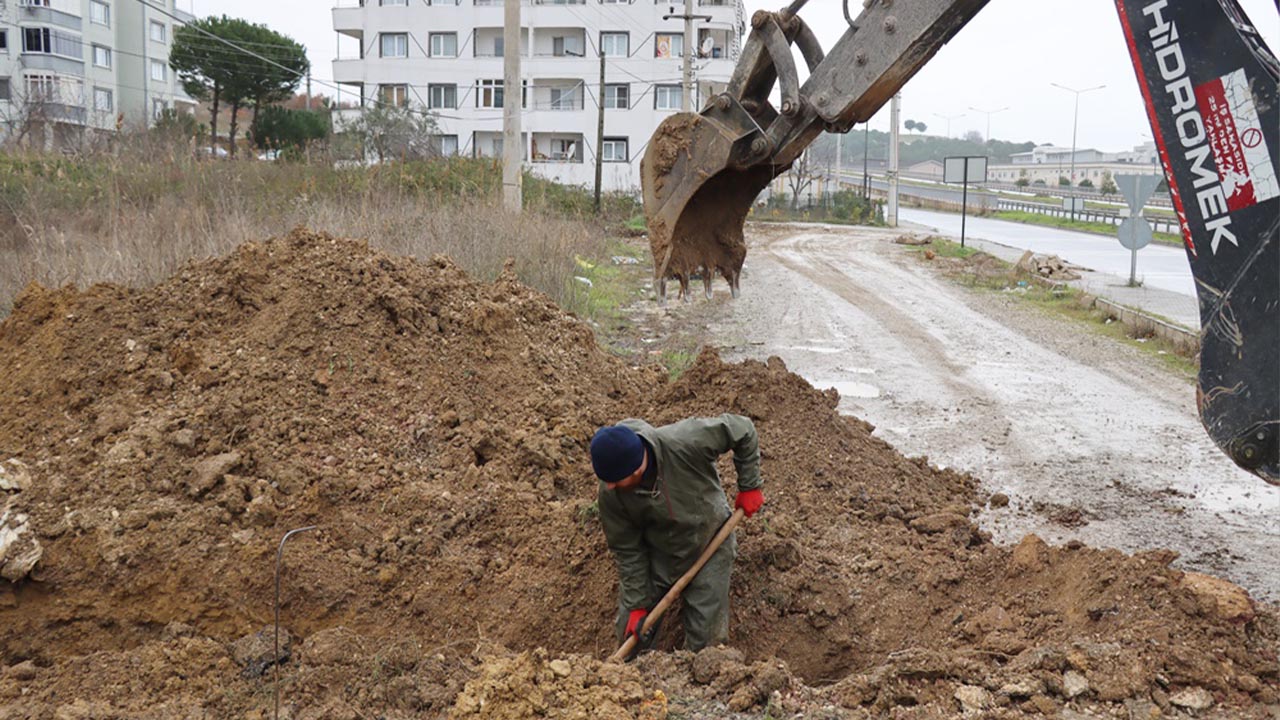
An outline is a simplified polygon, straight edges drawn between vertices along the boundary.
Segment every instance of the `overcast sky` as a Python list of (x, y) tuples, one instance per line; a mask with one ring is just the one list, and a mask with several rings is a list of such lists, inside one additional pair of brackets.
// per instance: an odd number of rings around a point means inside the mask
[[(988, 115), (972, 110), (1005, 110), (990, 115), (991, 135), (1001, 140), (1047, 142), (1068, 147), (1071, 143), (1074, 94), (1050, 86), (1051, 82), (1078, 89), (1106, 85), (1104, 89), (1080, 95), (1079, 146), (1112, 151), (1124, 150), (1150, 139), (1149, 128), (1113, 0), (994, 0), (928, 64), (903, 89), (903, 119), (926, 122), (929, 134), (946, 134), (949, 120), (950, 134), (957, 137), (972, 129), (986, 135)], [(316, 81), (330, 82), (337, 41), (332, 29), (331, 0), (282, 2), (273, 0), (190, 0), (196, 15), (225, 14), (264, 24), (306, 45)], [(827, 49), (838, 40), (845, 27), (840, 0), (811, 0), (802, 13)], [(1280, 20), (1274, 0), (1238, 0), (1273, 50), (1280, 53)], [(777, 9), (785, 4), (782, 0), (746, 0), (748, 13), (758, 9)], [(888, 105), (870, 123), (874, 129), (888, 129)], [(314, 91), (332, 95), (333, 89), (317, 82)], [(860, 7), (858, 0), (850, 0), (851, 7)]]

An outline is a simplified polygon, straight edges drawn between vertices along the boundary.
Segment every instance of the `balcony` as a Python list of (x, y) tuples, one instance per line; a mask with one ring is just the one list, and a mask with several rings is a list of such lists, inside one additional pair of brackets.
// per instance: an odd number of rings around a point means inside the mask
[(360, 58), (339, 58), (332, 61), (333, 80), (340, 84), (353, 84), (357, 85), (365, 83), (365, 67), (364, 60)]
[(579, 133), (538, 133), (534, 132), (532, 140), (532, 163), (556, 163), (579, 164), (583, 163), (583, 135)]
[(582, 80), (570, 79), (536, 79), (531, 88), (533, 95), (533, 110), (564, 112), (583, 110), (585, 106), (585, 88)]
[(340, 5), (332, 8), (333, 18), (333, 27), (334, 31), (346, 36), (359, 38), (363, 38), (364, 16), (363, 7), (358, 5)]
[(62, 26), (72, 29), (79, 30), (82, 25), (81, 7), (79, 0), (20, 0), (17, 4), (21, 11), (17, 18), (18, 22), (39, 22)]
[[(472, 42), (473, 57), (482, 58), (500, 58), (504, 56), (505, 48), (504, 31), (502, 27), (477, 27), (474, 31)], [(528, 29), (521, 29), (521, 56), (527, 55), (528, 35)]]
[(586, 37), (584, 28), (562, 27), (556, 28), (538, 28), (534, 34), (534, 40), (533, 53), (535, 57), (559, 57), (582, 58), (586, 56)]

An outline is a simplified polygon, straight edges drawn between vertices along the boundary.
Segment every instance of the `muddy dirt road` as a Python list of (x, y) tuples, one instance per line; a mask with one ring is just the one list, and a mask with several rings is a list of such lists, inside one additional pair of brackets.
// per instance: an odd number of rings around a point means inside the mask
[(972, 472), (993, 492), (1005, 492), (1012, 500), (1007, 508), (986, 510), (981, 521), (1001, 542), (1012, 542), (1032, 531), (1054, 544), (1074, 540), (1132, 551), (1166, 546), (1181, 553), (1180, 566), (1227, 576), (1262, 598), (1280, 601), (1280, 492), (1234, 466), (1212, 444), (1196, 418), (1192, 382), (1161, 367), (1156, 359), (1102, 336), (1075, 322), (1049, 315), (1012, 296), (963, 288), (935, 273), (920, 257), (890, 242), (898, 233), (885, 230), (758, 226), (747, 234), (751, 249), (740, 301), (718, 303), (709, 329), (728, 359), (778, 356), (817, 387), (837, 387), (842, 397), (840, 408), (877, 426), (876, 434), (909, 455), (926, 454), (932, 463)]

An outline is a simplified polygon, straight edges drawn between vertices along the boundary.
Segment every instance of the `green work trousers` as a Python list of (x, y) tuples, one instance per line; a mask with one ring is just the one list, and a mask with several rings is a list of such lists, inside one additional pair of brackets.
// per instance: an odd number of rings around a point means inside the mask
[[(695, 652), (705, 647), (727, 642), (730, 610), (729, 605), (730, 576), (736, 553), (736, 533), (727, 539), (686, 587), (681, 596), (683, 601), (682, 621), (685, 634), (685, 649)], [(679, 578), (679, 574), (675, 572), (670, 558), (650, 556), (649, 595), (655, 605)], [(620, 599), (616, 621), (616, 632), (619, 642), (622, 642), (630, 610), (622, 605)]]

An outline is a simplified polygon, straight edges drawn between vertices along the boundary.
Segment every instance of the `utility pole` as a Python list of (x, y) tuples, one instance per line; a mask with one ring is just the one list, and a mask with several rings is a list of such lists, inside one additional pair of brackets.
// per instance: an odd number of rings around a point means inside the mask
[(898, 181), (899, 159), (899, 122), (901, 95), (899, 93), (894, 95), (891, 101), (891, 130), (888, 177), (889, 181), (889, 189), (887, 217), (887, 224), (892, 227), (898, 227)]
[(599, 73), (598, 110), (597, 138), (595, 172), (594, 201), (595, 212), (599, 214), (601, 207), (603, 152), (606, 104), (605, 99), (605, 84), (606, 60), (603, 45), (599, 49)]
[(693, 112), (692, 94), (693, 90), (692, 55), (695, 45), (693, 27), (693, 20), (698, 19), (709, 23), (712, 19), (712, 15), (693, 15), (693, 0), (684, 0), (684, 14), (674, 14), (674, 7), (669, 7), (669, 13), (662, 15), (663, 20), (678, 18), (684, 21), (682, 76), (682, 112)]
[(522, 207), (522, 160), (521, 119), (522, 89), (520, 73), (521, 39), (520, 0), (505, 0), (504, 16), (504, 87), (503, 122), (503, 187), (504, 207), (509, 211), (519, 213)]
[(306, 108), (308, 111), (312, 110), (312, 101), (311, 78), (311, 72), (309, 67), (306, 77)]

